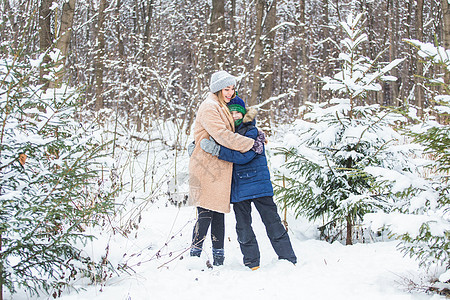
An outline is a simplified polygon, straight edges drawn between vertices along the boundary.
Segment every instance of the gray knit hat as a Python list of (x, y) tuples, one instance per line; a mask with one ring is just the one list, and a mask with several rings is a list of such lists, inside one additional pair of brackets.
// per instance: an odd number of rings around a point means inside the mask
[(236, 85), (236, 78), (230, 74), (225, 71), (219, 71), (212, 74), (210, 82), (210, 92), (215, 93), (227, 87), (232, 85)]

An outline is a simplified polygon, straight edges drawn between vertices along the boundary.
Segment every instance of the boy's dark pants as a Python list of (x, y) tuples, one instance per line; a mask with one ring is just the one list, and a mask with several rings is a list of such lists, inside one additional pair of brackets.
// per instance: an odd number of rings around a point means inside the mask
[(244, 265), (252, 268), (260, 265), (260, 253), (256, 237), (252, 228), (251, 203), (253, 202), (261, 217), (266, 229), (267, 234), (274, 249), (279, 259), (285, 259), (295, 264), (297, 260), (294, 252), (287, 232), (281, 222), (281, 220), (277, 212), (277, 208), (271, 196), (267, 196), (233, 203), (236, 220), (236, 228), (238, 239), (243, 257)]

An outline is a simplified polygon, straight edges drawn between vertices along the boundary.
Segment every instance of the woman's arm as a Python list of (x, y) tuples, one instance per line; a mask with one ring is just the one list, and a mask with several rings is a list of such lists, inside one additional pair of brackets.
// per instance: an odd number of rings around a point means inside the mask
[(252, 139), (233, 132), (227, 128), (225, 123), (219, 111), (220, 107), (218, 106), (208, 105), (204, 110), (200, 116), (200, 124), (203, 126), (210, 136), (212, 136), (217, 143), (230, 149), (235, 150), (242, 152), (247, 152), (253, 147), (255, 140)]
[(220, 146), (220, 150), (218, 158), (222, 160), (223, 160), (237, 164), (245, 164), (249, 162), (254, 158), (256, 157), (257, 153), (251, 150), (244, 153), (242, 153), (238, 151), (232, 150), (223, 146)]
[[(252, 159), (256, 157), (257, 153), (251, 150), (244, 153), (239, 152), (220, 145), (215, 142), (211, 137), (209, 140), (205, 139), (200, 142), (200, 146), (204, 151), (213, 155), (218, 156), (219, 159), (223, 160), (237, 164), (245, 164), (249, 163)], [(256, 139), (258, 135), (258, 131), (255, 127), (246, 132), (245, 136), (249, 137), (253, 139)]]

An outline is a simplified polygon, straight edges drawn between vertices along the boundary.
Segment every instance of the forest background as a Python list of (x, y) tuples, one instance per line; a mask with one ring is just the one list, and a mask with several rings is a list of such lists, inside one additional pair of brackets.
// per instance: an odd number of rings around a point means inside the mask
[(365, 13), (365, 29), (369, 42), (364, 45), (364, 55), (382, 62), (390, 62), (397, 58), (405, 58), (404, 62), (391, 73), (399, 80), (383, 84), (383, 91), (368, 98), (368, 104), (378, 103), (383, 106), (403, 107), (414, 104), (422, 111), (432, 105), (424, 95), (425, 90), (419, 75), (424, 72), (420, 59), (412, 48), (404, 39), (416, 39), (423, 42), (438, 43), (448, 50), (450, 41), (450, 18), (447, 0), (390, 0), (380, 1), (358, 0), (317, 0), (305, 1), (270, 0), (240, 1), (235, 0), (193, 1), (137, 1), (117, 0), (23, 1), (7, 0), (1, 2), (2, 21), (1, 40), (11, 42), (8, 47), (25, 53), (44, 54), (54, 43), (66, 60), (59, 79), (72, 86), (84, 88), (85, 107), (98, 111), (104, 108), (114, 109), (129, 117), (129, 122), (137, 124), (138, 130), (144, 129), (156, 118), (182, 118), (189, 129), (193, 121), (196, 109), (208, 88), (208, 80), (213, 71), (224, 69), (240, 78), (237, 89), (249, 106), (258, 104), (265, 113), (266, 124), (283, 122), (299, 116), (296, 109), (307, 101), (320, 102), (331, 98), (320, 88), (324, 85), (320, 78), (331, 75), (338, 68), (339, 38), (342, 34), (338, 22), (343, 21), (349, 13)]

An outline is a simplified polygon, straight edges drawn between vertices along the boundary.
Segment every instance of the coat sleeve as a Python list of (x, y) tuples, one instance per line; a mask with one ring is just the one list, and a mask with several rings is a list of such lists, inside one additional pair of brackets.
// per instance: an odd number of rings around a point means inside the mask
[[(251, 150), (246, 152), (242, 153), (238, 151), (232, 150), (226, 147), (222, 146), (220, 146), (220, 150), (218, 158), (222, 160), (223, 160), (237, 164), (244, 164), (249, 163), (252, 159), (256, 157), (257, 153)], [(246, 133), (246, 136), (252, 138), (253, 140), (256, 139), (258, 133), (256, 128), (253, 128)]]
[(252, 159), (256, 157), (257, 153), (251, 150), (250, 150), (246, 152), (242, 153), (238, 151), (232, 150), (223, 146), (220, 146), (220, 150), (218, 158), (222, 160), (223, 160), (237, 164), (245, 164), (249, 163)]
[(203, 127), (208, 133), (211, 137), (212, 136), (217, 143), (230, 149), (239, 151), (244, 152), (249, 151), (252, 147), (255, 141), (252, 139), (233, 132), (227, 128), (221, 115), (219, 111), (220, 107), (215, 107), (209, 104), (203, 111), (199, 121)]

